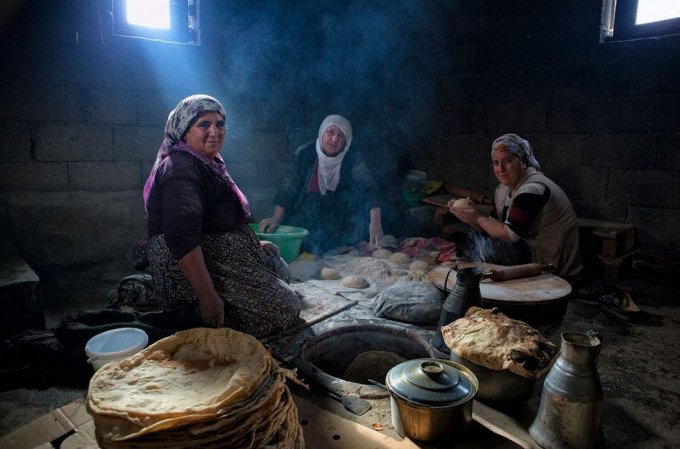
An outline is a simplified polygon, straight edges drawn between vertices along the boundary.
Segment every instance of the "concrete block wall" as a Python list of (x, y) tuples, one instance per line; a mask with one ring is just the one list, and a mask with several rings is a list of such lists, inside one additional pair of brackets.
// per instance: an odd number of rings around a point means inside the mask
[(565, 188), (581, 216), (636, 223), (642, 243), (659, 248), (680, 248), (679, 223), (680, 158), (678, 37), (599, 45), (599, 4), (588, 0), (528, 2), (459, 0), (380, 2), (364, 0), (308, 2), (292, 7), (285, 2), (267, 2), (202, 0), (202, 46), (189, 46), (122, 38), (112, 35), (109, 1), (25, 0), (0, 13), (0, 48), (3, 53), (0, 76), (0, 229), (39, 274), (123, 257), (132, 242), (146, 234), (140, 192), (159, 146), (168, 112), (185, 96), (201, 92), (220, 98), (228, 113), (229, 135), (222, 153), (232, 174), (249, 199), (258, 220), (271, 213), (273, 195), (287, 164), (287, 156), (299, 145), (315, 138), (320, 121), (331, 112), (345, 115), (354, 123), (355, 151), (363, 151), (389, 193), (399, 186), (401, 170), (424, 169), (430, 178), (455, 182), (474, 190), (491, 192), (495, 184), (487, 162), (491, 140), (505, 132), (519, 132), (531, 141), (546, 172)]
[[(3, 88), (0, 94), (0, 208), (3, 237), (11, 240), (30, 265), (42, 275), (58, 274), (60, 270), (125, 257), (130, 245), (146, 233), (141, 191), (163, 137), (163, 127), (169, 111), (185, 96), (195, 93), (208, 93), (222, 100), (229, 114), (230, 132), (223, 153), (232, 174), (249, 197), (257, 216), (271, 212), (271, 199), (284, 167), (269, 161), (285, 160), (288, 152), (287, 123), (274, 120), (269, 100), (252, 95), (233, 95), (219, 78), (220, 66), (213, 61), (214, 45), (188, 46), (120, 38), (112, 34), (107, 2), (25, 1), (4, 16), (0, 45), (5, 56), (0, 73)], [(203, 2), (207, 7), (204, 33), (215, 33), (210, 21), (210, 2)]]
[(548, 1), (544, 2), (459, 1), (454, 8), (448, 52), (452, 69), (441, 78), (435, 157), (422, 166), (434, 177), (440, 178), (491, 194), (498, 183), (490, 170), (490, 146), (494, 138), (506, 132), (518, 133), (530, 141), (544, 172), (562, 186), (570, 197), (578, 214), (583, 217), (636, 224), (642, 249), (675, 257), (680, 256), (680, 170), (677, 154), (680, 130), (680, 36), (620, 42), (599, 43), (600, 1), (579, 0), (571, 2)]

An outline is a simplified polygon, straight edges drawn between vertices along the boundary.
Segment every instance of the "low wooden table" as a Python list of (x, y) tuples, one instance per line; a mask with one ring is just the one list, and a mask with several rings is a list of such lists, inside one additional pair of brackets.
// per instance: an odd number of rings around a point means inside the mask
[[(565, 313), (568, 299), (572, 292), (572, 287), (567, 281), (551, 273), (545, 273), (529, 277), (497, 282), (487, 279), (480, 281), (480, 292), (483, 307), (488, 308), (496, 307), (508, 316), (534, 324), (559, 321)], [(452, 266), (439, 265), (428, 273), (428, 277), (435, 286), (447, 293), (453, 288), (456, 282), (456, 273)], [(465, 266), (477, 266), (483, 270), (491, 268), (495, 265), (487, 264), (473, 264), (469, 263)]]

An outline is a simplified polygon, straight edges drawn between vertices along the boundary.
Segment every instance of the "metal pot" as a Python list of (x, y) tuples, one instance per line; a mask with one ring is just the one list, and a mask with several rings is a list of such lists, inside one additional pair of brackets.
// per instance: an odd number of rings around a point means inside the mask
[(462, 437), (469, 426), (472, 418), (473, 399), (478, 391), (478, 383), (474, 374), (467, 368), (458, 363), (442, 359), (425, 358), (406, 361), (392, 368), (386, 375), (386, 387), (390, 391), (392, 420), (393, 426), (398, 433), (413, 440), (425, 442), (446, 440), (449, 442), (453, 439)]
[(452, 351), (450, 353), (450, 360), (459, 363), (472, 371), (477, 378), (479, 387), (476, 398), (481, 400), (496, 401), (505, 401), (509, 400), (526, 401), (532, 396), (536, 381), (535, 379), (526, 378), (507, 370), (495, 370), (487, 368), (464, 358)]

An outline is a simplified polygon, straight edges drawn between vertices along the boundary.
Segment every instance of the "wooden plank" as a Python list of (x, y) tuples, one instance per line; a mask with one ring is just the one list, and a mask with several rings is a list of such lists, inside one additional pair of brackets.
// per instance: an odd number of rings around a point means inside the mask
[(423, 198), (421, 202), (432, 205), (439, 208), (448, 209), (448, 202), (459, 198), (461, 198), (451, 194), (437, 194), (439, 195), (434, 195)]
[(585, 218), (577, 217), (578, 227), (593, 228), (606, 228), (627, 229), (635, 226), (635, 225), (623, 223), (614, 222)]
[(396, 440), (382, 433), (326, 411), (304, 399), (294, 396), (295, 402), (298, 408), (299, 419), (303, 426), (304, 437), (306, 449), (419, 449), (417, 445), (408, 439)]
[(504, 449), (520, 447), (526, 449), (540, 449), (523, 427), (514, 419), (475, 400), (473, 404), (473, 420), (482, 426), (459, 438), (452, 438), (450, 442), (443, 442), (433, 445), (413, 441), (407, 438), (396, 439), (362, 425), (336, 415), (324, 410), (304, 399), (294, 396), (300, 420), (303, 426), (306, 449), (410, 449), (425, 448), (454, 449), (495, 448)]
[(506, 438), (525, 449), (541, 449), (541, 446), (536, 443), (527, 430), (519, 422), (512, 418), (480, 402), (475, 400), (473, 406), (473, 419), (488, 429), (497, 434)]

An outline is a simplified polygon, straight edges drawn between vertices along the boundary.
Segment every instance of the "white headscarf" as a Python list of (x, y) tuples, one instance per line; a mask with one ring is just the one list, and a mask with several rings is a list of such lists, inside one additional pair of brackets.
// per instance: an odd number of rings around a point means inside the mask
[[(316, 150), (318, 158), (318, 177), (321, 194), (324, 195), (327, 190), (335, 191), (340, 180), (340, 170), (342, 162), (350, 147), (352, 140), (352, 127), (349, 121), (340, 115), (330, 115), (324, 119), (319, 129), (318, 136), (316, 142)], [(332, 125), (338, 126), (345, 135), (346, 139), (345, 145), (341, 152), (334, 157), (330, 157), (324, 154), (321, 148), (322, 137), (325, 131)]]

